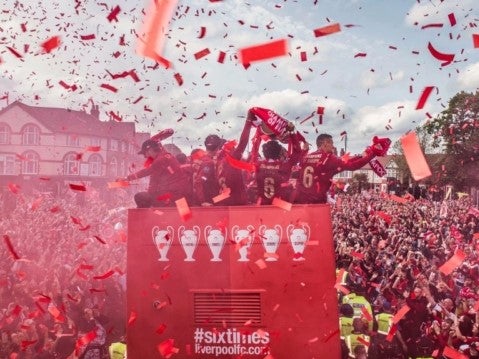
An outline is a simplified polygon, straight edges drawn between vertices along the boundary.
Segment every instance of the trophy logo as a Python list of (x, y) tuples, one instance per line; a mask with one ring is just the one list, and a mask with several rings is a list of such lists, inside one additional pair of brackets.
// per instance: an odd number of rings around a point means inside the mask
[(266, 253), (265, 255), (266, 257), (265, 261), (277, 261), (276, 252), (279, 246), (282, 235), (282, 227), (279, 225), (275, 225), (274, 228), (268, 228), (264, 225), (259, 226), (259, 234), (264, 248)]
[(219, 256), (222, 250), (226, 240), (226, 230), (223, 236), (222, 231), (217, 229), (212, 229), (212, 226), (209, 225), (204, 228), (205, 238), (213, 257), (209, 260), (214, 262), (218, 261), (222, 261)]
[(238, 251), (240, 256), (238, 261), (245, 262), (249, 261), (248, 254), (254, 238), (253, 234), (254, 228), (252, 225), (248, 225), (246, 229), (240, 229), (238, 225), (232, 226), (232, 234), (234, 243), (236, 243), (236, 247)]
[(293, 261), (304, 261), (303, 253), (305, 248), (306, 242), (308, 241), (310, 234), (310, 228), (308, 224), (303, 224), (301, 228), (296, 228), (291, 223), (287, 228), (287, 235), (290, 242), (292, 246), (294, 252)]
[(172, 226), (167, 226), (166, 229), (167, 230), (161, 229), (157, 226), (152, 228), (152, 233), (153, 241), (156, 246), (159, 253), (160, 257), (157, 261), (169, 261), (167, 254), (171, 245), (173, 241), (173, 236), (174, 232)]
[(195, 261), (193, 255), (198, 244), (200, 235), (200, 230), (199, 226), (193, 226), (192, 229), (186, 229), (183, 225), (178, 228), (178, 237), (181, 244), (186, 255), (186, 258), (183, 260), (188, 262)]

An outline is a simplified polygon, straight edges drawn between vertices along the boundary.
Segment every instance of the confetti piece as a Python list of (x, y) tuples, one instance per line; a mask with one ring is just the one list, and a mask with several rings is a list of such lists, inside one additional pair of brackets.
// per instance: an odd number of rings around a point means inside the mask
[(416, 110), (419, 110), (424, 108), (425, 104), (431, 93), (434, 88), (434, 86), (427, 86), (429, 87), (425, 87), (420, 97), (416, 106)]
[(255, 170), (255, 166), (252, 162), (247, 162), (235, 159), (231, 155), (227, 154), (226, 153), (226, 159), (227, 161), (232, 167), (236, 168), (250, 172), (254, 172)]
[(229, 198), (230, 196), (231, 189), (227, 188), (222, 192), (222, 193), (212, 198), (213, 203), (217, 203), (224, 200), (225, 199)]
[(199, 39), (203, 38), (206, 34), (206, 27), (202, 26), (201, 25), (200, 32), (200, 33), (198, 37)]
[(265, 269), (267, 267), (266, 263), (263, 259), (259, 259), (254, 263), (261, 269)]
[(339, 23), (335, 23), (330, 25), (319, 28), (314, 30), (314, 33), (315, 37), (319, 37), (329, 35), (341, 31), (340, 25)]
[(16, 57), (21, 59), (22, 57), (23, 56), (19, 53), (14, 48), (7, 46), (7, 49)]
[(358, 53), (354, 55), (354, 58), (362, 57), (366, 57), (368, 55), (365, 53)]
[(105, 273), (101, 275), (97, 276), (93, 276), (93, 279), (105, 279), (113, 275), (114, 273), (114, 271), (112, 270), (110, 270)]
[(216, 60), (220, 63), (224, 63), (224, 58), (225, 60), (226, 53), (222, 51), (220, 51), (218, 56), (218, 60)]
[(85, 185), (81, 185), (75, 184), (70, 183), (69, 185), (70, 189), (77, 191), (86, 191), (86, 187)]
[(274, 41), (254, 46), (244, 48), (240, 49), (238, 55), (240, 60), (243, 65), (251, 64), (252, 62), (264, 60), (277, 57), (287, 55), (287, 39), (281, 39)]
[(448, 65), (454, 60), (455, 56), (454, 54), (448, 54), (442, 53), (436, 50), (430, 42), (428, 44), (428, 49), (430, 52), (432, 56), (441, 61), (443, 61), (441, 65), (441, 66), (445, 66)]
[(96, 241), (98, 241), (103, 244), (107, 244), (106, 243), (101, 237), (94, 235), (94, 238), (98, 240)]
[(175, 72), (174, 77), (180, 87), (183, 83), (183, 79), (181, 75), (182, 74), (176, 73)]
[(120, 6), (117, 5), (117, 6), (113, 8), (109, 15), (107, 17), (108, 21), (111, 22), (114, 20), (114, 21), (118, 22), (118, 20), (117, 16), (120, 12), (121, 10)]
[(456, 23), (456, 19), (454, 13), (450, 13), (449, 15), (448, 13), (448, 18), (451, 26), (455, 26), (457, 22)]
[(427, 177), (431, 176), (431, 172), (425, 158), (421, 148), (419, 144), (417, 136), (415, 132), (410, 132), (410, 133), (400, 138), (401, 145), (408, 165), (414, 180), (418, 181)]
[(108, 182), (108, 188), (112, 189), (113, 188), (121, 188), (130, 186), (128, 181), (116, 181), (114, 182)]
[(81, 40), (94, 40), (95, 38), (95, 34), (90, 34), (88, 35), (82, 35), (80, 36)]
[(451, 346), (445, 346), (443, 350), (443, 356), (444, 356), (451, 359), (467, 359), (470, 357), (461, 353), (455, 349), (450, 347)]
[(405, 305), (398, 310), (392, 319), (392, 323), (397, 324), (406, 314), (410, 310), (409, 306)]
[(458, 249), (455, 254), (440, 267), (439, 266), (439, 271), (447, 275), (451, 274), (452, 272), (462, 264), (466, 256), (464, 252), (459, 249)]
[(12, 183), (9, 183), (8, 186), (9, 190), (14, 194), (18, 194), (20, 189), (20, 186), (16, 184)]
[(101, 147), (99, 146), (87, 146), (85, 150), (87, 152), (99, 152), (101, 149)]
[(139, 37), (136, 50), (139, 55), (150, 58), (169, 68), (170, 63), (160, 56), (162, 53), (165, 41), (165, 35), (168, 28), (168, 24), (176, 7), (178, 0), (152, 0), (146, 14), (143, 27), (141, 33), (145, 34), (144, 38)]
[(119, 90), (118, 89), (111, 85), (107, 84), (104, 84), (104, 83), (100, 85), (100, 87), (106, 89), (115, 93)]
[(195, 59), (198, 60), (208, 55), (209, 53), (210, 55), (210, 50), (207, 48), (204, 49), (194, 54)]
[(272, 205), (278, 207), (287, 211), (291, 211), (292, 205), (292, 203), (291, 203), (275, 197), (272, 201)]
[(473, 40), (473, 47), (475, 48), (479, 48), (479, 34), (472, 34)]
[(3, 238), (6, 245), (13, 258), (16, 260), (20, 259), (20, 258), (14, 249), (9, 236), (7, 235), (3, 235)]
[(184, 198), (182, 198), (177, 200), (176, 199), (175, 203), (179, 214), (183, 221), (186, 221), (192, 217), (192, 213), (190, 209), (186, 199)]
[(61, 37), (55, 36), (54, 36), (41, 44), (41, 46), (47, 54), (48, 53), (49, 53), (56, 48), (60, 46), (61, 43), (60, 38)]
[(424, 25), (420, 28), (422, 29), (433, 28), (442, 28), (444, 25), (441, 23), (432, 23), (430, 24)]

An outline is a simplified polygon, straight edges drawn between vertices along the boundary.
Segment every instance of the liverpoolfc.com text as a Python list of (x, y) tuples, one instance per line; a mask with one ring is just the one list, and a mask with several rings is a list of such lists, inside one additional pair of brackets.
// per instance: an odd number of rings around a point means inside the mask
[(269, 344), (269, 332), (255, 332), (248, 334), (243, 334), (235, 329), (228, 329), (224, 331), (212, 331), (201, 328), (196, 328), (194, 335), (195, 348), (194, 349), (195, 353), (200, 354), (209, 354), (217, 356), (224, 355), (256, 355), (265, 354), (267, 344)]

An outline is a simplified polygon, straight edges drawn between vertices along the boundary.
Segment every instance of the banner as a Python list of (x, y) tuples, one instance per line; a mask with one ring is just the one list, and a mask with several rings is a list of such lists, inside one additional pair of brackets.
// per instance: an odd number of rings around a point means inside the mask
[(271, 206), (254, 206), (191, 208), (191, 217), (185, 222), (175, 209), (130, 209), (128, 222), (127, 315), (132, 319), (127, 328), (128, 356), (135, 358), (152, 358), (158, 356), (158, 348), (168, 343), (178, 351), (176, 357), (217, 358), (263, 358), (269, 354), (278, 358), (340, 358), (337, 293), (335, 287), (335, 272), (330, 205), (294, 206), (289, 211)]

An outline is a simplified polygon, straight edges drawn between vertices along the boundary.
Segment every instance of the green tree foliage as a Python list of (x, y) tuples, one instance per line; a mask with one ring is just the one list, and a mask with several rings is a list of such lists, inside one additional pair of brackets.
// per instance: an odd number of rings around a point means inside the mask
[(425, 131), (429, 134), (433, 136), (431, 144), (433, 148), (441, 149), (445, 156), (441, 164), (442, 173), (440, 175), (440, 184), (447, 182), (454, 184), (457, 190), (461, 190), (471, 186), (479, 186), (479, 170), (478, 166), (479, 150), (479, 92), (473, 93), (462, 92), (455, 95), (449, 102), (448, 108), (442, 112), (435, 118), (429, 121), (424, 127)]

